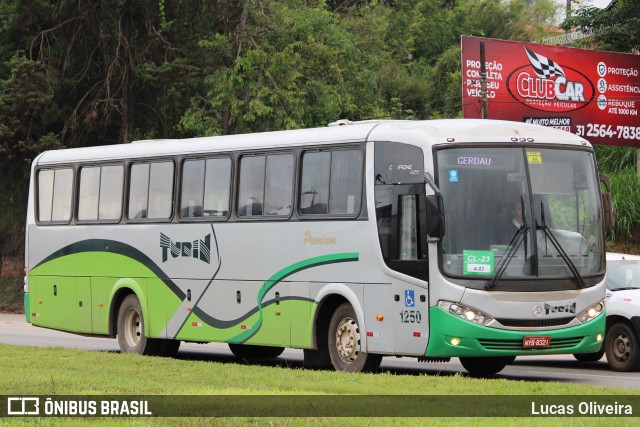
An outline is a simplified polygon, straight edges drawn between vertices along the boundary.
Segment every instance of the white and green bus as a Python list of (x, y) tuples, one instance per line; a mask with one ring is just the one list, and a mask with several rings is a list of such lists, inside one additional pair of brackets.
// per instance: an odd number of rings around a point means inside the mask
[(175, 140), (140, 141), (131, 144), (47, 151), (33, 161), (26, 228), (25, 312), (32, 325), (88, 335), (117, 337), (122, 351), (153, 355), (175, 355), (181, 342), (225, 342), (235, 355), (246, 359), (276, 357), (286, 348), (304, 349), (305, 365), (353, 372), (377, 369), (383, 356), (409, 356), (424, 361), (445, 361), (458, 356), (466, 370), (474, 374), (498, 373), (515, 355), (593, 353), (600, 349), (604, 332), (605, 227), (611, 222), (609, 193), (602, 190), (591, 145), (580, 137), (552, 129), (513, 122), (470, 120), (339, 122), (322, 128)]

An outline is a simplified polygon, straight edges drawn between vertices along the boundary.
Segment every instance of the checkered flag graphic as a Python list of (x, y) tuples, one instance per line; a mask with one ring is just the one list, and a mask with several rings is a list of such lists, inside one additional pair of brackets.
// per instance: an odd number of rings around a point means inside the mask
[(525, 47), (526, 52), (532, 66), (535, 72), (539, 77), (544, 78), (549, 78), (555, 76), (565, 76), (564, 72), (560, 66), (550, 59), (538, 54)]

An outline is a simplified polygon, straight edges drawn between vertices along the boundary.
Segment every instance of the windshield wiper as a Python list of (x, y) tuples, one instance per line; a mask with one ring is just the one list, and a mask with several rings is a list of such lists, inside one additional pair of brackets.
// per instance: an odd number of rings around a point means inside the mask
[(631, 290), (640, 289), (640, 287), (635, 287), (631, 286), (633, 287), (623, 287), (612, 289), (608, 289), (611, 291)]
[(545, 220), (544, 207), (544, 202), (545, 201), (541, 200), (541, 224), (538, 223), (536, 218), (536, 229), (542, 230), (549, 239), (554, 247), (570, 270), (577, 282), (578, 288), (584, 288), (586, 285), (584, 279), (579, 272), (571, 260), (566, 252), (562, 247), (546, 224)]
[(521, 194), (522, 219), (522, 223), (512, 238), (507, 248), (506, 252), (498, 266), (490, 282), (485, 285), (485, 289), (489, 290), (495, 287), (506, 270), (509, 263), (516, 253), (523, 241), (525, 241), (525, 261), (527, 257), (527, 251), (526, 236), (529, 231), (529, 227), (527, 225), (526, 216), (526, 212), (524, 208), (524, 198)]

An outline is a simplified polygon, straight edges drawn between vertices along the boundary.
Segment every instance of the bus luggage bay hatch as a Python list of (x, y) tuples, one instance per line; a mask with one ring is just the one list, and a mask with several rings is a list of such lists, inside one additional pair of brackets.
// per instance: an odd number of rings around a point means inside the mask
[(516, 355), (593, 353), (600, 348), (604, 330), (605, 229), (612, 221), (610, 195), (602, 189), (591, 144), (580, 137), (562, 131), (520, 123), (482, 120), (339, 122), (322, 128), (175, 140), (140, 141), (131, 144), (47, 151), (33, 161), (26, 228), (25, 312), (32, 325), (88, 335), (116, 337), (123, 352), (174, 356), (181, 342), (227, 342), (235, 355), (248, 359), (279, 356), (285, 347), (303, 349), (305, 365), (354, 372), (377, 369), (383, 356), (410, 356), (425, 361), (446, 361), (456, 356), (471, 374), (496, 374)]

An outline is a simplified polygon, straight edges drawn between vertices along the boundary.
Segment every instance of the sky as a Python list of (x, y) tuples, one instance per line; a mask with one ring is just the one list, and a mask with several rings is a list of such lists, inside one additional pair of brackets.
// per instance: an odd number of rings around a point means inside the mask
[[(580, 0), (579, 3), (572, 3), (572, 9), (574, 10), (582, 6), (593, 6), (603, 8), (609, 5), (612, 0)], [(558, 21), (560, 22), (564, 20), (566, 14), (565, 10), (566, 4), (566, 0), (553, 0), (562, 6), (561, 10), (559, 12)]]
[[(575, 3), (572, 6), (572, 8), (576, 8), (583, 4), (588, 5), (592, 5), (596, 7), (603, 8), (607, 6), (611, 1), (612, 0), (581, 0), (579, 4)], [(561, 5), (566, 5), (566, 0), (554, 0), (558, 3), (563, 4)]]

